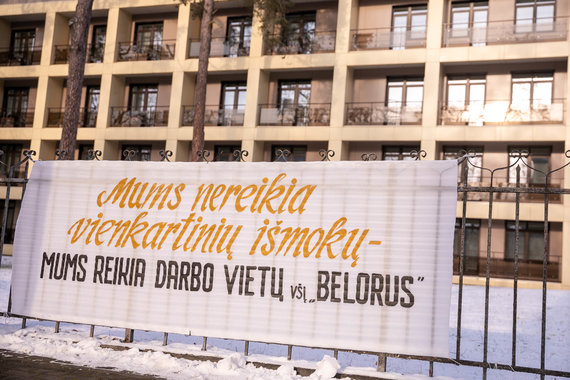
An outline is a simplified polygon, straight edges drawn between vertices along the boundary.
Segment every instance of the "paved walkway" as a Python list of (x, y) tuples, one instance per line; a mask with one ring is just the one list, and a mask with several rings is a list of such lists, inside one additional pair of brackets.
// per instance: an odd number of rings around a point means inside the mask
[(29, 356), (4, 350), (0, 350), (0, 380), (25, 380), (29, 379), (48, 380), (71, 380), (82, 379), (89, 380), (105, 380), (110, 379), (127, 380), (160, 379), (159, 377), (141, 375), (123, 371), (121, 372), (103, 368), (94, 368), (78, 366), (54, 360), (54, 359), (35, 356)]

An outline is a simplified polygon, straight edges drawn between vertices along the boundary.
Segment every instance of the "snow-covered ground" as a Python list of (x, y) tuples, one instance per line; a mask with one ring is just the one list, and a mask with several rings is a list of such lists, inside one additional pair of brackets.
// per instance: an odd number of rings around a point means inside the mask
[[(173, 357), (166, 352), (201, 355), (202, 338), (170, 334), (167, 347), (162, 346), (163, 335), (159, 332), (135, 331), (135, 343), (127, 345), (130, 349), (118, 352), (100, 346), (106, 344), (121, 345), (120, 341), (124, 336), (124, 330), (105, 327), (95, 327), (95, 338), (89, 338), (89, 326), (68, 324), (61, 325), (59, 334), (54, 334), (54, 322), (28, 321), (26, 329), (21, 330), (21, 319), (0, 317), (0, 348), (32, 355), (44, 356), (91, 367), (110, 367), (174, 379), (198, 378), (203, 379), (329, 379), (339, 371), (375, 375), (377, 356), (339, 352), (338, 361), (334, 359), (332, 351), (294, 347), (291, 361), (287, 361), (287, 346), (250, 343), (248, 358), (243, 356), (244, 342), (209, 338), (207, 353), (224, 358), (217, 363), (209, 361), (192, 361)], [(570, 371), (570, 291), (549, 290), (547, 300), (546, 369)], [(519, 289), (517, 325), (517, 365), (540, 368), (541, 306), (542, 291), (533, 289)], [(507, 364), (512, 361), (512, 288), (490, 288), (488, 362)], [(481, 360), (483, 356), (483, 335), (485, 291), (484, 287), (464, 286), (463, 298), (461, 359)], [(396, 379), (427, 379), (428, 366), (426, 362), (389, 358), (386, 371)], [(433, 369), (437, 379), (480, 379), (482, 371), (476, 368), (436, 363)], [(3, 257), (0, 272), (0, 311), (7, 310), (11, 269), (11, 257)], [(455, 358), (458, 287), (453, 286), (449, 334), (450, 357)], [(536, 379), (537, 375), (489, 370), (488, 379)], [(257, 368), (245, 361), (274, 363), (281, 366), (276, 370)], [(311, 377), (301, 377), (295, 373), (294, 366), (317, 369)]]

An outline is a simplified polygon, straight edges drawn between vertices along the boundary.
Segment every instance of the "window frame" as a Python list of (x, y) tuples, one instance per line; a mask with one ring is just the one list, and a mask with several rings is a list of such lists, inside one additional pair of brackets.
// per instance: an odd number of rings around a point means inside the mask
[[(542, 263), (544, 254), (544, 222), (524, 221), (519, 221), (519, 239), (519, 243), (518, 261), (526, 263)], [(504, 260), (509, 261), (514, 261), (514, 256), (515, 248), (514, 243), (511, 252), (509, 233), (516, 234), (516, 222), (508, 220), (505, 223), (505, 247)], [(531, 257), (530, 246), (531, 236), (538, 234), (542, 237), (542, 251), (537, 254), (541, 257)], [(550, 231), (550, 223), (547, 224), (548, 231)], [(513, 244), (515, 240), (516, 235), (512, 237)], [(530, 225), (534, 228), (529, 228)]]
[[(382, 148), (382, 161), (410, 161), (415, 159), (411, 157), (411, 152), (415, 150), (419, 152), (421, 147), (418, 145), (383, 145)], [(386, 155), (388, 149), (391, 148), (397, 151), (394, 157), (398, 157), (395, 159), (387, 159), (385, 158), (393, 155)]]

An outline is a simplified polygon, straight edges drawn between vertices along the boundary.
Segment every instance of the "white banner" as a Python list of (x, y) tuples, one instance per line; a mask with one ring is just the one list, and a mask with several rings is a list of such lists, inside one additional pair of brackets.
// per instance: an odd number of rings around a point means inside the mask
[(202, 163), (43, 161), (35, 163), (18, 220), (14, 246), (12, 312), (41, 319), (308, 346), (420, 355), (448, 356), (449, 311), (452, 271), (452, 250), (456, 204), (456, 161), (257, 163)]

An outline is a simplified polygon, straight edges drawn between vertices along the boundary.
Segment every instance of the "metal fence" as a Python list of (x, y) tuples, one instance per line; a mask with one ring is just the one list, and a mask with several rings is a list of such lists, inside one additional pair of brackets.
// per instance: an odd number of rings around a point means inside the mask
[[(534, 374), (543, 379), (547, 376), (570, 378), (570, 372), (562, 370), (546, 368), (546, 355), (548, 340), (546, 334), (547, 312), (547, 272), (549, 260), (549, 201), (552, 196), (560, 197), (564, 194), (570, 194), (570, 189), (551, 186), (551, 177), (570, 165), (570, 162), (558, 168), (545, 172), (530, 166), (527, 151), (515, 151), (510, 154), (510, 165), (494, 169), (485, 168), (477, 165), (475, 152), (462, 151), (458, 153), (460, 171), (458, 182), (458, 198), (462, 206), (459, 251), (457, 319), (455, 344), (456, 348), (454, 357), (435, 357), (369, 352), (349, 351), (358, 354), (377, 355), (377, 371), (385, 371), (388, 358), (417, 360), (429, 363), (429, 376), (434, 376), (434, 363), (473, 367), (481, 369), (482, 379), (486, 379), (489, 370), (504, 370), (524, 374)], [(520, 212), (521, 197), (525, 194), (533, 194), (544, 198), (544, 248), (542, 264), (542, 281), (540, 356), (540, 366), (530, 366), (517, 359), (517, 323), (519, 266)], [(512, 282), (513, 289), (511, 335), (511, 362), (492, 362), (488, 361), (489, 345), (489, 318), (491, 249), (494, 195), (503, 193), (515, 195), (515, 245)], [(465, 242), (468, 197), (469, 193), (483, 193), (489, 195), (484, 199), (488, 204), (484, 319), (481, 360), (470, 360), (461, 355), (464, 281), (464, 271), (466, 259)], [(6, 169), (7, 178), (0, 178), (0, 186), (6, 187), (0, 242), (0, 263), (1, 265), (7, 227), (8, 205), (13, 187), (20, 187), (23, 196), (27, 182), (30, 163), (34, 161), (35, 151), (25, 149), (22, 160)], [(529, 170), (540, 174), (544, 179), (542, 186), (526, 187), (521, 179), (521, 170)], [(473, 186), (469, 179), (470, 168), (475, 168), (486, 173), (490, 178), (486, 186)], [(516, 170), (516, 182), (514, 186), (496, 186), (494, 180), (503, 173), (510, 170)], [(287, 149), (277, 149), (275, 161), (289, 161), (293, 155)], [(27, 317), (11, 314), (11, 298), (6, 311), (0, 311), (1, 316), (22, 318), (22, 329), (26, 326)], [(199, 161), (215, 161), (222, 157), (210, 157), (210, 151), (198, 151)], [(229, 159), (242, 162), (249, 152), (237, 149)], [(329, 161), (336, 153), (331, 150), (320, 150), (321, 161)], [(102, 155), (100, 151), (89, 150), (88, 159), (99, 161)], [(126, 328), (124, 343), (133, 343), (134, 331)], [(128, 161), (134, 160), (136, 151), (125, 150), (122, 157)], [(426, 156), (426, 151), (414, 151), (410, 154), (412, 159), (418, 160)], [(169, 162), (172, 155), (172, 151), (160, 151), (161, 161)], [(366, 153), (361, 156), (362, 161), (374, 161), (378, 156), (374, 153)], [(288, 345), (287, 350), (287, 359), (291, 360), (293, 348), (298, 346)], [(244, 341), (244, 355), (248, 355), (250, 341)], [(308, 347), (332, 350), (336, 359), (340, 351), (334, 348)], [(202, 351), (207, 350), (207, 337), (202, 337)], [(64, 151), (58, 151), (57, 155), (60, 160), (67, 155)], [(163, 345), (168, 345), (168, 333), (164, 333)], [(55, 332), (59, 332), (60, 321), (55, 321)], [(90, 326), (90, 337), (94, 335), (94, 326)], [(22, 168), (25, 176), (18, 176), (16, 172), (20, 172)], [(566, 158), (570, 158), (570, 150), (565, 152)], [(0, 150), (0, 165), (6, 166), (1, 160), (2, 153)], [(367, 376), (356, 376), (363, 379)]]

